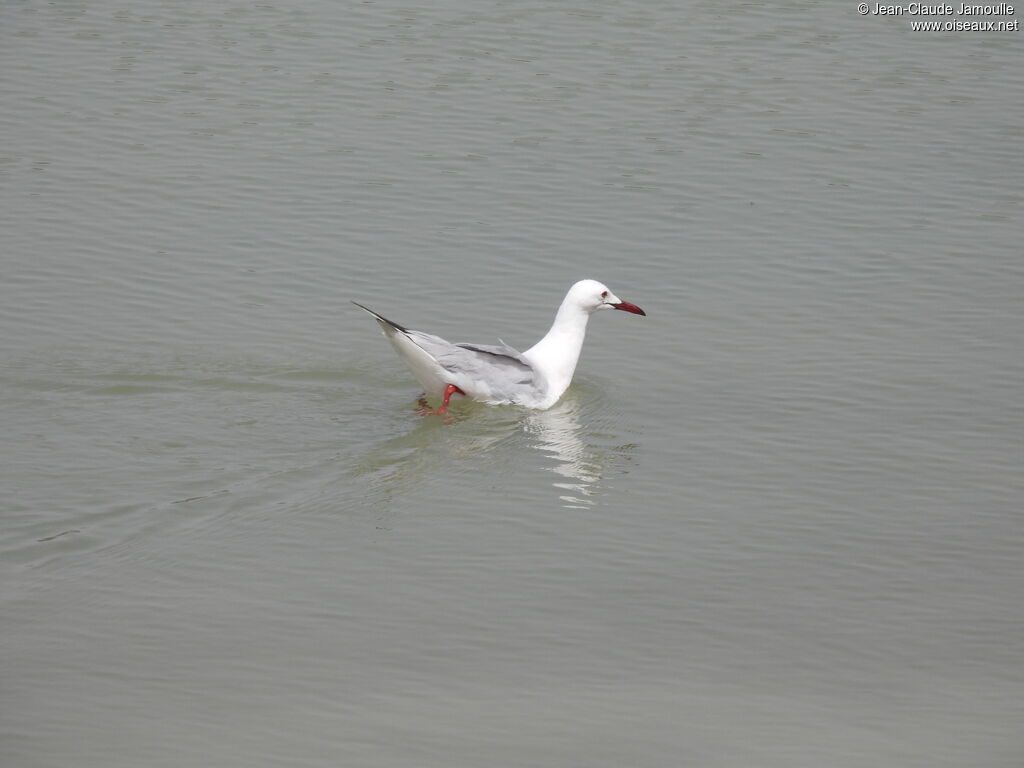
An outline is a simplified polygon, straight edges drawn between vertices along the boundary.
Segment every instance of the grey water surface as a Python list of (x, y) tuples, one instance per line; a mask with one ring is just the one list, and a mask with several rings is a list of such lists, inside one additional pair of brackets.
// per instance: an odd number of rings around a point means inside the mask
[[(0, 756), (3, 766), (589, 766), (1022, 766), (1024, 758), (1024, 55), (1021, 32), (912, 32), (907, 18), (859, 15), (854, 3), (482, 2), (19, 2), (0, 6)], [(567, 287), (590, 276), (649, 313), (593, 316), (576, 383), (545, 413), (458, 403), (448, 419), (419, 415), (416, 383), (353, 298), (403, 324), (457, 340), (529, 346), (544, 333)]]

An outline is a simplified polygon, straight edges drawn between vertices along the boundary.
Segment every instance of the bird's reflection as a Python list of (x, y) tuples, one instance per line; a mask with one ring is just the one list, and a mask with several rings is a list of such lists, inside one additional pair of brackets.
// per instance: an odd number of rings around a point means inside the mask
[(522, 428), (531, 439), (531, 447), (544, 453), (554, 463), (540, 468), (561, 476), (565, 480), (556, 480), (552, 485), (561, 492), (559, 497), (565, 506), (573, 508), (586, 508), (594, 505), (594, 501), (605, 466), (606, 458), (586, 443), (580, 419), (581, 403), (578, 398), (570, 395), (548, 410), (531, 412), (522, 420)]
[(504, 472), (527, 473), (553, 487), (562, 506), (581, 510), (594, 507), (609, 469), (619, 466), (634, 446), (609, 444), (609, 436), (616, 443), (607, 410), (603, 408), (600, 395), (591, 391), (580, 393), (573, 389), (553, 408), (541, 411), (467, 404), (442, 418), (431, 416), (416, 418), (413, 428), (368, 448), (352, 475), (370, 481), (370, 498), (387, 505), (397, 497), (438, 481), (450, 482), (458, 474), (471, 479), (497, 467)]

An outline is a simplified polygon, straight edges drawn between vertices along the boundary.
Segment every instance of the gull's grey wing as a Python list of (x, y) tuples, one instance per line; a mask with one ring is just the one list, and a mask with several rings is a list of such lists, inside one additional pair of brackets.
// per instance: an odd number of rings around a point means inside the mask
[(506, 345), (498, 346), (459, 343), (453, 344), (433, 335), (411, 330), (407, 334), (453, 376), (453, 381), (465, 381), (466, 385), (458, 384), (465, 390), (467, 386), (475, 390), (474, 395), (494, 401), (518, 402), (535, 394), (541, 386), (540, 377), (531, 364), (516, 350)]
[(532, 370), (533, 366), (519, 351), (502, 342), (500, 345), (486, 345), (466, 343), (456, 343), (454, 346), (485, 354), (490, 355), (496, 358), (501, 357), (507, 357), (518, 363), (528, 369)]
[[(500, 346), (459, 343), (454, 345), (458, 350), (464, 350), (469, 354), (456, 353), (452, 355), (452, 363), (463, 367), (471, 360), (480, 370), (480, 375), (493, 379), (500, 379), (505, 386), (515, 389), (527, 387), (535, 390), (538, 383), (538, 374), (532, 365), (516, 350), (505, 345)], [(441, 360), (443, 366), (446, 362)]]
[(453, 344), (435, 335), (407, 328), (384, 317), (357, 302), (352, 302), (375, 318), (399, 354), (404, 359), (428, 394), (438, 395), (447, 384), (454, 384), (475, 399), (495, 403), (527, 403), (535, 401), (545, 386), (543, 378), (522, 354), (503, 343), (499, 346), (470, 344)]

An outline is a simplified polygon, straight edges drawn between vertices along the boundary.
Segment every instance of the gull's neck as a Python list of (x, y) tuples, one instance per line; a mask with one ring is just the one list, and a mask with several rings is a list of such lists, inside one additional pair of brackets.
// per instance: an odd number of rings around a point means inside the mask
[(545, 400), (552, 404), (560, 398), (570, 384), (580, 355), (590, 314), (567, 296), (559, 308), (549, 332), (536, 344), (523, 354), (534, 366), (547, 382), (547, 391)]

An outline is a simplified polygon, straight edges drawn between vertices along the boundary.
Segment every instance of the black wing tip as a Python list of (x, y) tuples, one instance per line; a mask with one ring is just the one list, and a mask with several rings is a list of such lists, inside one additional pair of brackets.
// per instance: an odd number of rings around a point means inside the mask
[(391, 326), (404, 333), (408, 333), (410, 331), (401, 325), (386, 318), (365, 306), (353, 300), (350, 300), (353, 304), (367, 312), (379, 320)]

